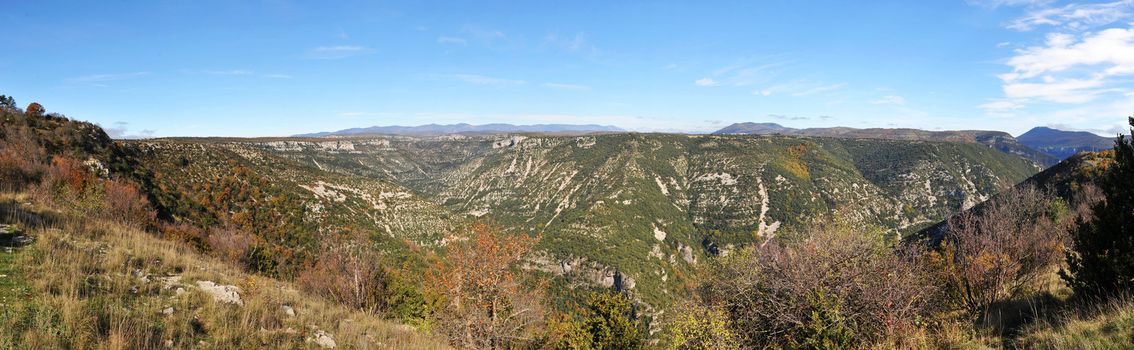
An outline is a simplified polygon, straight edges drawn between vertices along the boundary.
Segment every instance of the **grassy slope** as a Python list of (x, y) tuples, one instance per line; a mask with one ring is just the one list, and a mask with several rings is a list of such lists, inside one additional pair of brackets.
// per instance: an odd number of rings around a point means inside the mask
[(1128, 349), (1134, 348), (1134, 302), (1129, 299), (1125, 299), (1108, 303), (1089, 312), (1081, 312), (1066, 316), (1054, 322), (1043, 323), (1028, 330), (1021, 338), (1022, 347), (1037, 349)]
[[(299, 293), (292, 284), (248, 274), (217, 260), (199, 255), (186, 245), (156, 238), (147, 233), (101, 221), (70, 217), (26, 230), (37, 239), (35, 243), (0, 257), (0, 268), (7, 276), (3, 287), (24, 286), (30, 293), (0, 293), (7, 303), (0, 312), (0, 348), (163, 348), (168, 340), (174, 347), (229, 348), (293, 348), (310, 347), (304, 341), (317, 329), (330, 333), (340, 347), (442, 349), (446, 346), (409, 328), (344, 308), (334, 303)], [(240, 286), (244, 306), (219, 303), (193, 285), (198, 280)], [(21, 211), (23, 217), (47, 217), (55, 214), (46, 208), (16, 204), (15, 198), (1, 198), (8, 211)], [(179, 276), (180, 280), (167, 288), (158, 277)], [(282, 305), (293, 306), (297, 315), (291, 318), (283, 313)], [(170, 306), (175, 310), (170, 316), (160, 312)], [(178, 296), (175, 288), (183, 288), (188, 292)], [(32, 227), (33, 222), (20, 222), (26, 227)]]

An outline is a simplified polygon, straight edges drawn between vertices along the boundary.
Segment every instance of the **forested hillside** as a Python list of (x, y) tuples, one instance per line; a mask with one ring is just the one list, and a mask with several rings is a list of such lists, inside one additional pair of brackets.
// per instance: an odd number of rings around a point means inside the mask
[[(445, 230), (464, 221), (489, 220), (511, 233), (542, 237), (530, 268), (563, 277), (559, 281), (593, 287), (614, 287), (616, 282), (656, 313), (689, 292), (696, 264), (707, 257), (786, 232), (796, 232), (815, 220), (829, 220), (878, 228), (885, 235), (900, 237), (969, 207), (1032, 174), (1036, 169), (1029, 161), (975, 144), (961, 143), (777, 136), (697, 136), (654, 134), (619, 134), (576, 137), (525, 135), (312, 139), (179, 139), (127, 142), (127, 147), (139, 149), (155, 172), (160, 193), (182, 193), (182, 198), (198, 198), (216, 191), (193, 183), (230, 176), (228, 172), (266, 178), (275, 191), (294, 199), (291, 210), (322, 231), (354, 227), (427, 246), (441, 245)], [(199, 208), (213, 213), (224, 206), (201, 204)], [(364, 194), (358, 190), (367, 183), (378, 188)]]

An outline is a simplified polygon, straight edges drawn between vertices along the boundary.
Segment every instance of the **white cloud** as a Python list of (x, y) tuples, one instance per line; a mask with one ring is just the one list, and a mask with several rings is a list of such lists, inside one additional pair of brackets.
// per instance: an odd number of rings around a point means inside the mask
[(462, 31), (470, 37), (476, 40), (489, 43), (498, 40), (503, 39), (507, 36), (503, 32), (499, 30), (470, 25), (463, 28)]
[(985, 103), (978, 106), (978, 107), (987, 111), (991, 111), (995, 112), (1004, 111), (1017, 110), (1026, 107), (1024, 104), (1018, 101), (1010, 100), (997, 100), (991, 102)]
[(1007, 64), (1013, 67), (1013, 71), (1010, 75), (1002, 76), (1005, 80), (1012, 80), (1035, 77), (1043, 74), (1067, 71), (1072, 68), (1098, 65), (1105, 69), (1101, 72), (1106, 75), (1134, 74), (1134, 28), (1112, 28), (1095, 33), (1090, 33), (1080, 36), (1059, 33), (1048, 35), (1044, 46), (1036, 46), (1017, 51), (1016, 55), (1008, 60)]
[(845, 83), (836, 83), (832, 84), (817, 86), (807, 89), (800, 91), (795, 92), (790, 95), (798, 97), (801, 96), (807, 96), (837, 90), (848, 85)]
[(232, 76), (245, 75), (251, 75), (255, 73), (249, 70), (235, 69), (237, 70), (206, 70), (202, 72), (210, 75), (228, 75)]
[(505, 86), (514, 86), (523, 85), (527, 83), (526, 81), (522, 80), (499, 78), (473, 74), (452, 74), (454, 75), (441, 76), (451, 79), (473, 84), (482, 85)]
[(1042, 7), (1029, 10), (1025, 16), (1015, 20), (1008, 24), (1008, 28), (1021, 31), (1028, 31), (1043, 26), (1061, 27), (1074, 30), (1081, 30), (1118, 22), (1132, 16), (1131, 10), (1134, 6), (1134, 0), (1122, 0), (1105, 3), (1091, 3), (1085, 4), (1073, 3), (1058, 7)]
[(586, 91), (591, 89), (591, 87), (583, 85), (572, 84), (558, 83), (545, 83), (541, 85), (549, 88), (567, 90)]
[(455, 37), (442, 36), (437, 38), (437, 43), (444, 44), (459, 45), (463, 46), (468, 44), (467, 40), (463, 38)]
[(72, 84), (85, 85), (97, 87), (108, 87), (110, 82), (126, 80), (138, 78), (150, 75), (150, 72), (133, 72), (131, 73), (94, 74), (66, 79), (66, 82)]
[(361, 46), (339, 45), (341, 46), (334, 46), (318, 47), (310, 49), (305, 53), (304, 57), (310, 59), (328, 60), (341, 59), (369, 53), (374, 50)]
[(741, 86), (748, 86), (771, 81), (778, 73), (778, 69), (790, 62), (783, 60), (779, 60), (750, 66), (750, 62), (744, 62), (737, 64), (720, 68), (714, 71), (704, 79), (714, 80), (718, 85)]
[(338, 114), (340, 116), (350, 118), (362, 117), (375, 116), (381, 116), (383, 113), (365, 112), (359, 112), (353, 111), (351, 112), (342, 112)]
[(711, 78), (705, 77), (694, 81), (695, 86), (700, 86), (705, 87), (716, 86), (720, 84), (713, 79)]
[(292, 75), (274, 73), (272, 74), (260, 74), (253, 70), (241, 69), (219, 70), (197, 70), (183, 69), (181, 72), (185, 74), (198, 75), (224, 76), (237, 77), (256, 77), (272, 79), (293, 79)]
[(155, 130), (146, 129), (135, 132), (131, 132), (129, 128), (129, 123), (119, 121), (121, 122), (115, 122), (113, 127), (107, 127), (103, 128), (110, 137), (114, 139), (141, 139), (153, 137), (156, 132)]
[(846, 86), (846, 83), (825, 83), (803, 79), (799, 79), (785, 83), (771, 86), (761, 89), (752, 91), (752, 95), (767, 96), (785, 94), (796, 97), (808, 96), (837, 90)]
[(1109, 89), (1103, 89), (1104, 83), (1101, 79), (1046, 79), (1042, 82), (1030, 83), (1008, 83), (1003, 86), (1003, 90), (1006, 97), (1015, 99), (1026, 98), (1037, 98), (1058, 103), (1074, 104), (1090, 102), (1103, 93), (1113, 91)]
[(1049, 4), (1055, 0), (966, 0), (967, 4), (991, 8), (995, 8), (1003, 6), (1027, 6), (1031, 7)]
[(1016, 54), (1005, 62), (1013, 71), (997, 76), (1003, 81), (1003, 90), (1006, 97), (1012, 99), (1035, 99), (1052, 102), (1078, 104), (1090, 102), (1107, 93), (1124, 92), (1128, 90), (1115, 77), (1134, 75), (1134, 28), (1112, 28), (1101, 31), (1078, 34), (1056, 33), (1048, 34), (1043, 45), (1016, 50)]
[(907, 102), (904, 97), (896, 95), (887, 95), (874, 100), (870, 101), (871, 104), (882, 105), (903, 105)]

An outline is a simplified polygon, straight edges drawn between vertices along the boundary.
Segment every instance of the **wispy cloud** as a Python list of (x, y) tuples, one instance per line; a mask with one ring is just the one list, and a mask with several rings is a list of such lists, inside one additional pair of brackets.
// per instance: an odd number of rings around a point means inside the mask
[(1054, 122), (1075, 125), (1092, 132), (1113, 131), (1117, 116), (1125, 115), (1134, 109), (1134, 89), (1130, 84), (1134, 71), (1134, 22), (1134, 0), (1111, 0), (1056, 3), (1052, 1), (1001, 1), (997, 6), (1022, 6), (1023, 15), (1006, 23), (1005, 28), (1023, 32), (1047, 30), (1041, 43), (1014, 50), (1012, 55), (1003, 61), (1008, 71), (997, 76), (1001, 81), (1002, 95), (977, 105), (987, 116), (998, 117), (1024, 128)]
[(363, 46), (342, 45), (338, 46), (332, 46), (318, 47), (307, 50), (303, 57), (308, 59), (327, 60), (343, 59), (346, 58), (371, 53), (372, 49)]
[(227, 75), (234, 76), (247, 75), (251, 75), (255, 73), (250, 70), (245, 70), (237, 69), (235, 70), (206, 70), (201, 73), (212, 75)]
[(695, 81), (696, 86), (716, 86), (720, 85), (735, 86), (748, 86), (761, 83), (766, 83), (772, 81), (779, 73), (779, 69), (791, 62), (786, 60), (773, 59), (773, 60), (761, 62), (755, 62), (752, 60), (744, 60), (739, 63), (717, 69), (705, 76)]
[(809, 88), (804, 90), (791, 93), (792, 96), (800, 97), (803, 96), (808, 96), (816, 94), (828, 92), (840, 89), (846, 86), (846, 83), (836, 83), (830, 84), (817, 86)]
[(512, 79), (493, 77), (475, 74), (431, 74), (424, 76), (431, 79), (453, 80), (478, 85), (501, 86), (517, 86), (527, 84), (527, 81), (523, 80)]
[(779, 114), (768, 114), (767, 117), (774, 119), (782, 120), (787, 121), (799, 121), (810, 120), (810, 117), (802, 116), (791, 116)]
[(694, 81), (694, 85), (703, 87), (716, 86), (720, 84), (714, 80), (711, 78), (705, 77)]
[(567, 35), (556, 33), (551, 33), (544, 37), (541, 46), (553, 48), (566, 52), (584, 55), (596, 55), (601, 52), (598, 48), (588, 41), (586, 33), (578, 32), (576, 33)]
[(1030, 10), (1022, 17), (1012, 21), (1007, 26), (1008, 28), (1021, 31), (1028, 31), (1042, 26), (1060, 27), (1075, 30), (1081, 30), (1117, 22), (1129, 18), (1133, 15), (1134, 1), (1127, 0), (1102, 3), (1073, 3), (1057, 7), (1050, 7), (1044, 6)]
[(972, 5), (990, 8), (995, 8), (1005, 6), (1039, 6), (1052, 3), (1055, 0), (966, 0), (966, 3)]
[(978, 107), (988, 112), (995, 113), (999, 112), (1003, 112), (1021, 109), (1025, 107), (1022, 103), (1016, 101), (1010, 100), (997, 100), (989, 102), (979, 105)]
[(880, 105), (903, 105), (907, 102), (904, 97), (896, 95), (886, 95), (888, 96), (883, 96), (879, 98), (869, 101), (871, 104)]
[(436, 41), (440, 44), (459, 45), (464, 46), (468, 44), (467, 39), (457, 37), (443, 36), (439, 36)]
[(384, 115), (383, 113), (367, 112), (349, 111), (351, 112), (342, 112), (337, 114), (342, 117), (352, 118), (363, 117), (380, 116)]
[(109, 86), (109, 82), (118, 81), (138, 78), (150, 75), (150, 72), (141, 72), (124, 73), (102, 74), (96, 74), (86, 75), (68, 79), (67, 82), (75, 84), (87, 85), (103, 87)]
[(1005, 61), (1012, 71), (998, 76), (1002, 80), (1004, 95), (1018, 105), (1034, 99), (1058, 103), (1079, 104), (1093, 101), (1101, 95), (1109, 93), (1125, 93), (1128, 89), (1114, 79), (1118, 77), (1134, 75), (1134, 28), (1111, 28), (1096, 33), (1076, 34), (1057, 33), (1048, 35), (1043, 45), (1030, 47), (1016, 51), (1016, 55)]
[(590, 90), (591, 87), (584, 85), (571, 84), (561, 83), (549, 83), (551, 82), (542, 84), (542, 86), (549, 88), (566, 90), (585, 91)]
[(110, 137), (114, 139), (141, 139), (153, 137), (156, 132), (155, 130), (146, 129), (134, 132), (129, 129), (129, 123), (120, 121), (114, 123), (112, 127), (103, 128)]
[(257, 72), (253, 70), (243, 69), (229, 69), (225, 70), (211, 69), (198, 70), (184, 69), (180, 73), (195, 75), (204, 75), (226, 77), (253, 77), (273, 79), (292, 79), (293, 76), (286, 74), (272, 73), (266, 74)]

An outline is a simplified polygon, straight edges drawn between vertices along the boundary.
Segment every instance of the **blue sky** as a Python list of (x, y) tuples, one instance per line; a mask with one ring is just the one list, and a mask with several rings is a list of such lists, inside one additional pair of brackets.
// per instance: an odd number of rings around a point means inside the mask
[(1042, 125), (1114, 135), (1134, 108), (1134, 1), (1072, 2), (1033, 0), (945, 1), (481, 1), (464, 3), (405, 1), (39, 1), (7, 3), (0, 10), (5, 46), (0, 52), (0, 94), (14, 95), (21, 104), (36, 100), (52, 111), (101, 124), (118, 136), (272, 136), (376, 125), (411, 125), (431, 123), (598, 123), (642, 131), (708, 132), (737, 121), (774, 122), (789, 126), (912, 127), (926, 129), (998, 129), (1017, 134)]

